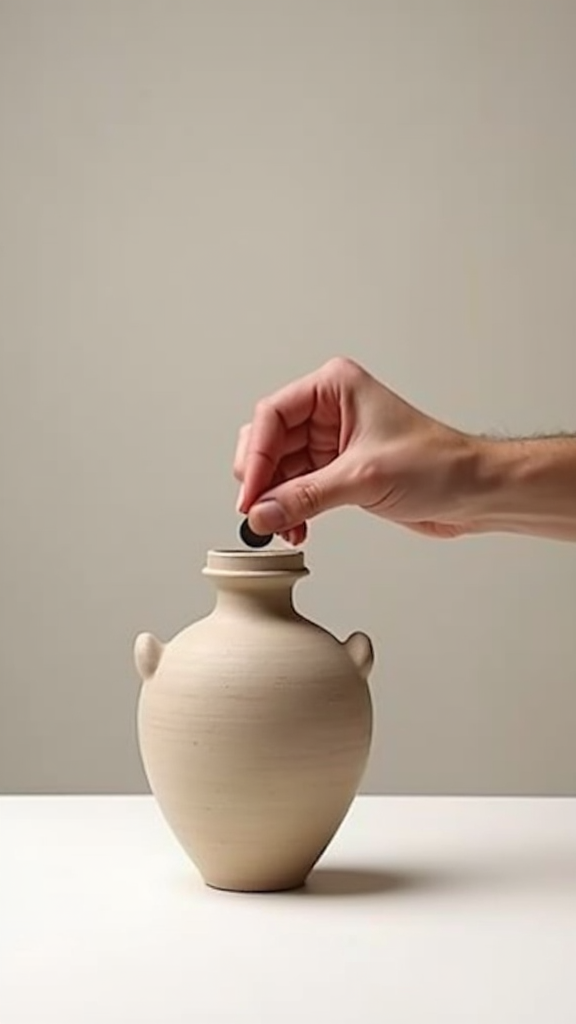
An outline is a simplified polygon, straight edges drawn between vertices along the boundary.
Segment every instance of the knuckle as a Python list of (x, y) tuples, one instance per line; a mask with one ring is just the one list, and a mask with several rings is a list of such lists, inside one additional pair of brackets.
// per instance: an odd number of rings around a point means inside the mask
[(348, 357), (344, 356), (335, 356), (328, 361), (325, 365), (325, 369), (330, 376), (337, 379), (346, 381), (354, 379), (363, 374), (363, 370), (355, 361)]
[(272, 403), (269, 397), (263, 397), (258, 400), (256, 404), (255, 410), (257, 417), (267, 416), (269, 415), (273, 407)]
[(238, 433), (236, 451), (237, 455), (245, 451), (249, 437), (250, 429), (250, 425), (245, 425), (240, 428)]
[(357, 489), (361, 504), (371, 504), (381, 499), (386, 489), (386, 482), (382, 467), (376, 459), (368, 459), (359, 466), (356, 474), (355, 487)]
[(380, 467), (376, 464), (374, 460), (368, 460), (361, 468), (359, 474), (359, 479), (363, 487), (369, 490), (379, 485), (381, 478), (381, 472)]
[(245, 424), (239, 430), (236, 449), (233, 459), (233, 473), (236, 479), (243, 480), (247, 446), (251, 424)]
[(303, 480), (298, 486), (296, 493), (296, 500), (298, 508), (301, 512), (304, 520), (313, 516), (320, 511), (322, 498), (321, 490), (316, 481), (310, 480)]

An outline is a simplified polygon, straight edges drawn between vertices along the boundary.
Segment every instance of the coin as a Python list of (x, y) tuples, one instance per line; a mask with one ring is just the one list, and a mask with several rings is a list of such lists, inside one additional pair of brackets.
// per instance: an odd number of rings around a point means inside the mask
[(261, 548), (267, 546), (273, 540), (273, 534), (265, 535), (260, 535), (254, 532), (249, 525), (248, 518), (245, 518), (241, 524), (239, 531), (241, 539), (248, 547), (255, 548)]

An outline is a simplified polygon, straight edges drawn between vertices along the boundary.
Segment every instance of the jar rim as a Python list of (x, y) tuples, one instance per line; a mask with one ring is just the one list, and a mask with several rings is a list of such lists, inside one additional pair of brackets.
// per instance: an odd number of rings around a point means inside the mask
[(260, 575), (269, 576), (281, 574), (283, 575), (307, 574), (303, 551), (272, 548), (264, 551), (260, 550), (256, 551), (237, 549), (212, 549), (208, 551), (204, 573), (209, 574)]

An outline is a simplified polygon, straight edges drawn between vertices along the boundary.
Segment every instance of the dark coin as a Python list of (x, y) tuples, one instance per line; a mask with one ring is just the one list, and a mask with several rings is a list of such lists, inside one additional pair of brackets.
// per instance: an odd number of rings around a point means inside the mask
[(273, 540), (273, 534), (267, 535), (260, 535), (255, 533), (250, 526), (247, 518), (245, 518), (240, 526), (240, 536), (243, 542), (248, 546), (252, 548), (261, 548), (267, 546)]

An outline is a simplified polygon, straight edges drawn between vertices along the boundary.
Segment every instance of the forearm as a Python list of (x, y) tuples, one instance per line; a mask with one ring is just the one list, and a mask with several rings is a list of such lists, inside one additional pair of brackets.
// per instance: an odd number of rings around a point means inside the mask
[(471, 519), (478, 532), (501, 531), (576, 541), (576, 435), (544, 438), (504, 441), (477, 439), (475, 443), (475, 466), (473, 490), (470, 501)]

